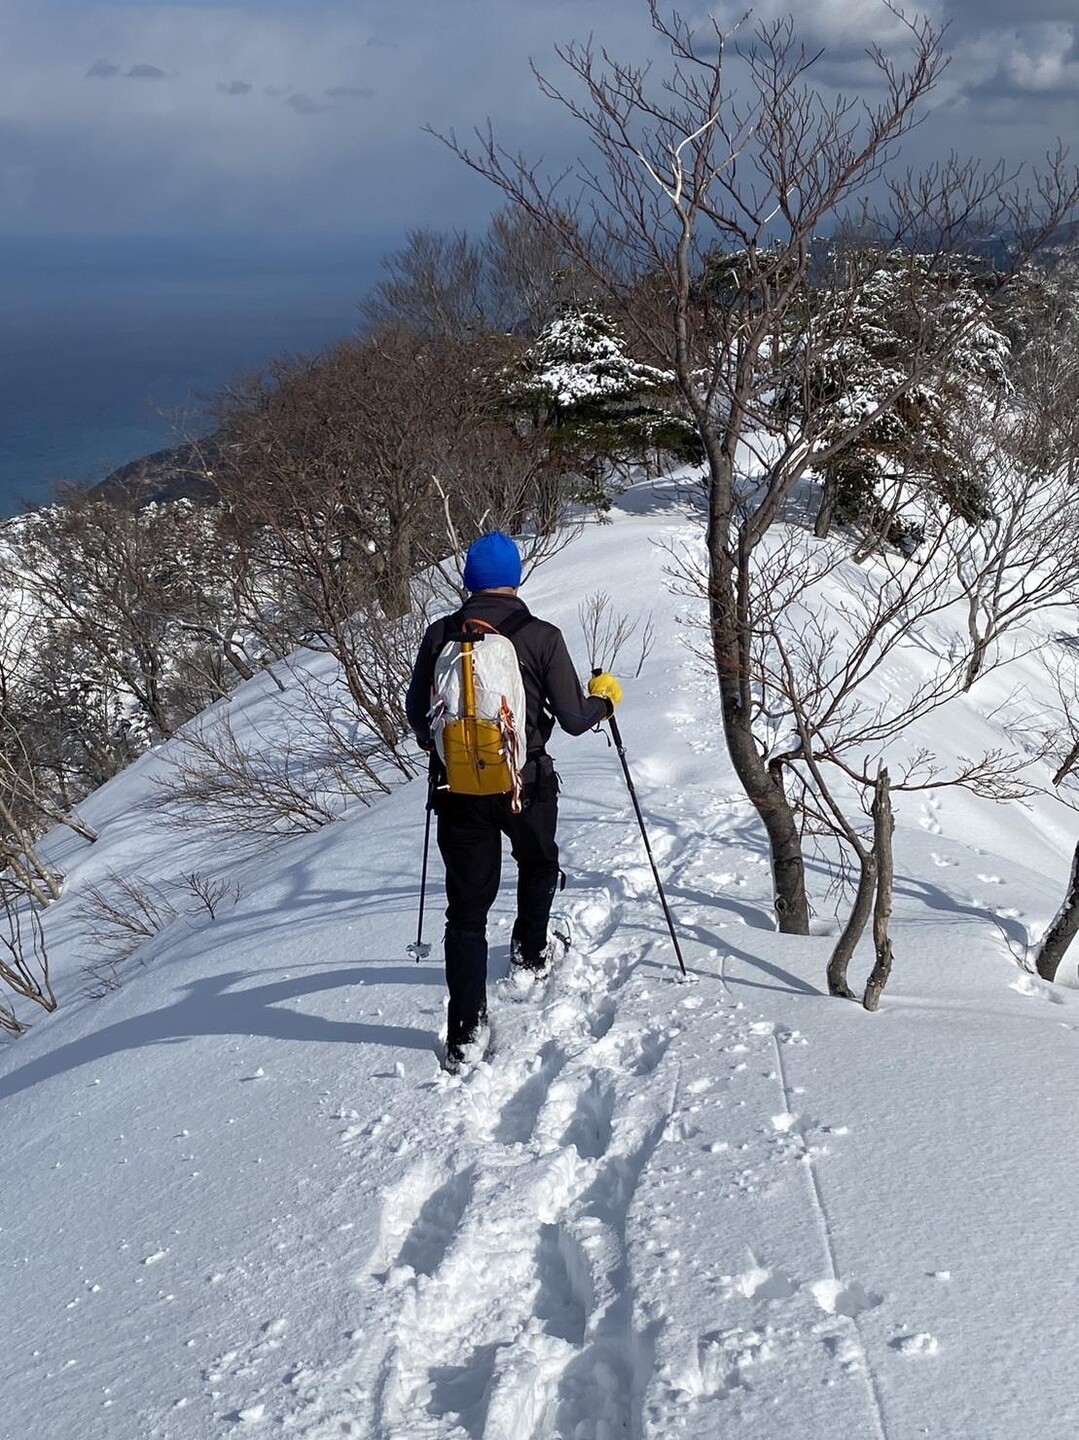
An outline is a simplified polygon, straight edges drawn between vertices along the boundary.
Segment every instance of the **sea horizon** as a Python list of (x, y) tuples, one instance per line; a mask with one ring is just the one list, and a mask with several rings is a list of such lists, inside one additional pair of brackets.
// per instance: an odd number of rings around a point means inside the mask
[(130, 461), (207, 432), (206, 401), (230, 381), (260, 369), (279, 356), (313, 354), (358, 332), (360, 302), (379, 278), (381, 260), (396, 244), (368, 239), (241, 236), (220, 238), (171, 236), (137, 239), (0, 237), (0, 519), (48, 501), (57, 482), (94, 483)]

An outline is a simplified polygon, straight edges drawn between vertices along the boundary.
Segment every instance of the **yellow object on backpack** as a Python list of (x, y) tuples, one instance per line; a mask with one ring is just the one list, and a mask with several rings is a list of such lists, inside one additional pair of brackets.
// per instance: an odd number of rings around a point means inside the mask
[(513, 795), (513, 809), (520, 809), (520, 773), (524, 760), (525, 698), (516, 651), (508, 638), (486, 622), (468, 620), (459, 635), (445, 644), (437, 659), (431, 721), (434, 744), (446, 771), (446, 787), (451, 793), (474, 796)]

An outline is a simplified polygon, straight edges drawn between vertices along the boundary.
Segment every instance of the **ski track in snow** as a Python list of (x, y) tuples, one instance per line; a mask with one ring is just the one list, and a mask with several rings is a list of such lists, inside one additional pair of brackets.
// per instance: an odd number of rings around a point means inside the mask
[(788, 1033), (781, 1037), (773, 1026), (771, 1033), (776, 1065), (776, 1073), (786, 1107), (782, 1115), (772, 1120), (779, 1132), (791, 1134), (806, 1176), (813, 1209), (818, 1221), (827, 1273), (827, 1277), (810, 1287), (815, 1298), (825, 1313), (847, 1316), (853, 1323), (853, 1339), (859, 1353), (862, 1371), (866, 1380), (873, 1430), (879, 1440), (889, 1440), (878, 1381), (871, 1365), (866, 1344), (859, 1325), (859, 1315), (881, 1303), (881, 1298), (865, 1290), (861, 1283), (841, 1280), (831, 1222), (825, 1205), (812, 1147), (807, 1139), (813, 1127), (803, 1116), (793, 1113), (794, 1099), (783, 1056), (783, 1039), (788, 1043), (793, 1037)]

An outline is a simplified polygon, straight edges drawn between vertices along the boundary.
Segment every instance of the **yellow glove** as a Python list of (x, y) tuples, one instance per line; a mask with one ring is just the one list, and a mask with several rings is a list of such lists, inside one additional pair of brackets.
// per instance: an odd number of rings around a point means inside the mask
[(612, 674), (605, 672), (593, 676), (588, 683), (588, 695), (601, 697), (611, 703), (613, 714), (613, 707), (621, 702), (623, 697), (622, 687), (618, 681)]

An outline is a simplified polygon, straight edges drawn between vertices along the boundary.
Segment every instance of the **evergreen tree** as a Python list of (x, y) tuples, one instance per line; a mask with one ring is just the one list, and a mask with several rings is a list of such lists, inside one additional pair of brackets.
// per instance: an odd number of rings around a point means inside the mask
[(575, 466), (595, 483), (596, 491), (584, 497), (604, 505), (603, 478), (609, 467), (620, 468), (647, 461), (650, 455), (663, 454), (693, 464), (701, 460), (700, 444), (693, 427), (674, 412), (674, 373), (634, 360), (614, 323), (598, 309), (572, 306), (547, 325), (506, 378), (506, 394), (511, 410), (534, 427), (548, 432), (552, 454)]

